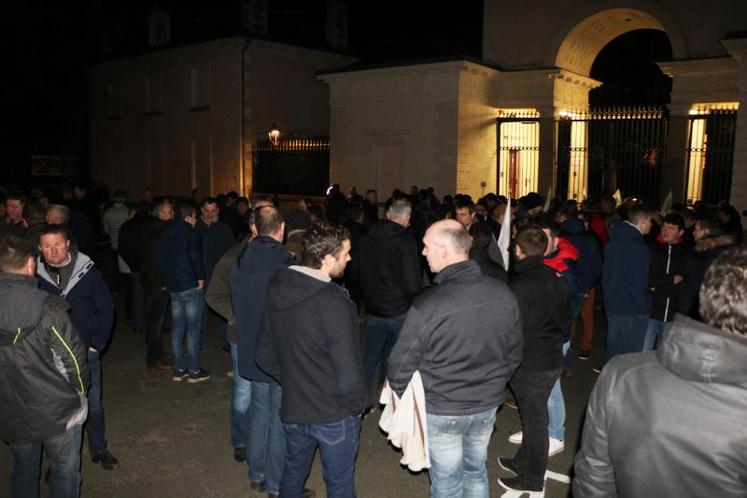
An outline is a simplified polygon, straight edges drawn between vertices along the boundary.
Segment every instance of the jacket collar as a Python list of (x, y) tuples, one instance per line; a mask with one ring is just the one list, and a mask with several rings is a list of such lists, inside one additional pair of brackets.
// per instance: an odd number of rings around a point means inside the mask
[(38, 287), (38, 282), (36, 278), (29, 276), (21, 274), (1, 272), (0, 275), (0, 283), (7, 285), (18, 285), (34, 287)]
[[(79, 251), (70, 264), (74, 264), (72, 275), (65, 288), (61, 290), (60, 296), (64, 299), (82, 279), (94, 265), (94, 262), (85, 254)], [(40, 255), (37, 258), (37, 272), (38, 276), (46, 280), (57, 288), (54, 278), (49, 274)]]
[(529, 256), (522, 260), (516, 260), (514, 266), (514, 271), (519, 274), (535, 268), (542, 267), (544, 266), (543, 260), (543, 256), (537, 255), (533, 256)]
[(439, 272), (434, 279), (434, 283), (439, 284), (451, 279), (456, 279), (475, 276), (481, 274), (479, 266), (474, 260), (467, 260), (466, 261), (455, 263), (446, 267)]

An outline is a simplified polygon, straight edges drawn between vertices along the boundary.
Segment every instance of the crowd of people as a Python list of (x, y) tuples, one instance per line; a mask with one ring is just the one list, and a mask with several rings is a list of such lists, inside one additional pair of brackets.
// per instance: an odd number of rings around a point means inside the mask
[[(211, 377), (200, 361), (209, 330), (232, 359), (231, 442), (234, 460), (248, 463), (248, 487), (269, 496), (313, 497), (305, 482), (318, 448), (329, 497), (353, 497), (361, 420), (377, 408), (386, 388), (405, 401), (422, 395), (425, 405), (423, 441), (433, 497), (488, 496), (487, 452), (498, 407), (504, 404), (519, 409), (522, 430), (508, 437), (518, 448), (514, 455), (498, 458), (501, 489), (518, 492), (543, 493), (548, 459), (565, 450), (565, 403), (560, 377), (572, 375), (572, 359), (588, 360), (599, 376), (589, 401), (581, 446), (575, 458), (574, 496), (745, 496), (747, 442), (738, 436), (747, 408), (747, 306), (747, 254), (742, 247), (742, 220), (734, 207), (676, 204), (654, 211), (631, 197), (619, 203), (610, 195), (595, 202), (543, 198), (535, 192), (514, 200), (491, 193), (475, 201), (464, 193), (438, 199), (432, 189), (396, 190), (382, 203), (372, 188), (362, 195), (334, 184), (324, 199), (302, 198), (285, 214), (273, 196), (240, 197), (235, 191), (210, 198), (195, 189), (188, 198), (158, 197), (148, 188), (135, 203), (125, 194), (77, 184), (57, 199), (40, 191), (6, 193), (0, 204), (0, 401), (0, 437), (12, 447), (12, 497), (38, 496), (41, 450), (48, 457), (50, 496), (79, 496), (81, 429), (87, 430), (91, 459), (110, 471), (120, 463), (108, 450), (102, 402), (101, 357), (110, 342), (116, 314), (110, 287), (123, 291), (122, 321), (144, 336), (144, 366), (170, 373), (174, 382), (199, 383)], [(600, 363), (591, 361), (596, 309), (603, 310), (607, 345)], [(117, 261), (117, 277), (107, 283), (94, 261), (106, 249)], [(165, 353), (161, 337), (170, 312), (171, 356)]]

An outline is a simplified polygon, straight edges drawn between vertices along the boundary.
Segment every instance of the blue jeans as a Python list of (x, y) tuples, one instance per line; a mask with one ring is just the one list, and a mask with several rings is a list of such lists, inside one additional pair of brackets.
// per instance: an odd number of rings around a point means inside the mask
[(355, 461), (359, 445), (360, 421), (359, 417), (349, 416), (337, 422), (320, 424), (284, 424), (286, 439), (286, 458), (280, 486), (280, 495), (285, 498), (302, 498), (305, 481), (313, 462), (317, 446), (319, 447), (323, 474), (326, 485), (328, 498), (354, 498), (356, 494), (354, 478)]
[(10, 445), (12, 465), (11, 490), (11, 498), (40, 498), (40, 492), (39, 479), (40, 475), (42, 448), (48, 457), (50, 471), (49, 490), (49, 496), (56, 498), (78, 498), (81, 480), (80, 475), (80, 452), (82, 436), (82, 429), (80, 424), (75, 426), (60, 434), (36, 442)]
[(387, 372), (387, 359), (398, 338), (399, 333), (405, 320), (405, 315), (390, 317), (381, 317), (367, 314), (367, 326), (363, 359), (364, 370), (368, 386), (372, 386), (373, 374), (377, 364), (380, 363), (379, 370), (379, 379), (385, 379)]
[(233, 448), (244, 448), (247, 446), (249, 430), (249, 420), (248, 413), (251, 396), (252, 382), (239, 375), (238, 362), (237, 344), (233, 343), (230, 345), (234, 371), (233, 382), (233, 395), (232, 399), (230, 424), (231, 428), (231, 443)]
[(669, 331), (672, 325), (672, 322), (665, 322), (660, 320), (649, 318), (643, 344), (643, 351), (649, 351), (654, 350), (657, 345), (661, 342), (663, 334)]
[(429, 473), (431, 484), (431, 498), (457, 497), (488, 498), (489, 494), (488, 476), (486, 468), (487, 450), (497, 410), (494, 408), (477, 414), (458, 416), (443, 416), (427, 413), (427, 426), (431, 467)]
[(88, 437), (89, 450), (92, 456), (96, 456), (102, 454), (107, 448), (107, 443), (105, 435), (105, 429), (104, 412), (102, 402), (102, 378), (100, 356), (100, 352), (87, 350), (87, 359), (90, 376), (90, 381), (88, 395), (88, 418), (85, 426)]
[[(560, 376), (553, 386), (549, 396), (547, 405), (549, 422), (548, 429), (549, 438), (550, 437), (564, 441), (564, 427), (566, 414), (565, 409), (564, 397), (562, 392)], [(570, 347), (570, 341), (563, 344), (562, 349), (563, 355), (566, 355)]]
[(644, 339), (648, 326), (648, 317), (645, 315), (620, 315), (611, 313), (607, 311), (607, 346), (603, 361), (604, 365), (615, 355), (642, 351)]
[(170, 293), (172, 313), (172, 347), (175, 369), (180, 371), (185, 369), (183, 354), (183, 342), (186, 334), (188, 358), (188, 368), (190, 372), (197, 372), (200, 368), (200, 329), (204, 304), (202, 289), (194, 288), (184, 291)]
[(251, 419), (249, 434), (250, 442), (248, 463), (250, 467), (249, 478), (251, 482), (259, 483), (263, 482), (266, 492), (278, 493), (285, 455), (285, 435), (280, 416), (281, 397), (282, 393), (280, 385), (274, 382), (268, 383), (264, 382), (252, 381), (252, 392), (249, 409), (249, 415)]

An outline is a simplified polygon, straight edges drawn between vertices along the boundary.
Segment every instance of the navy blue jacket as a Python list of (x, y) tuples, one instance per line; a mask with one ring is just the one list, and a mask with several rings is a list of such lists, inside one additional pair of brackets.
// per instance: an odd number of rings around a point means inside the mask
[(594, 236), (586, 232), (583, 221), (576, 218), (572, 218), (562, 221), (560, 225), (561, 231), (561, 236), (573, 244), (579, 252), (579, 258), (572, 264), (571, 269), (578, 283), (578, 290), (582, 293), (588, 293), (595, 285), (600, 275), (602, 267), (602, 259), (597, 240)]
[(264, 328), (264, 311), (268, 286), (271, 278), (278, 270), (286, 268), (295, 262), (294, 256), (280, 243), (271, 237), (261, 236), (248, 244), (236, 263), (232, 266), (229, 277), (229, 281), (232, 305), (236, 315), (238, 362), (239, 375), (252, 381), (273, 382), (272, 378), (259, 368), (256, 361), (257, 339)]
[(92, 260), (83, 253), (71, 253), (73, 259), (70, 264), (74, 265), (72, 276), (64, 289), (59, 288), (53, 276), (48, 273), (40, 257), (37, 262), (37, 271), (40, 289), (61, 297), (70, 305), (70, 319), (82, 342), (88, 347), (92, 347), (98, 351), (102, 351), (108, 343), (111, 337), (114, 315), (114, 305), (109, 291), (100, 272), (96, 269)]
[(203, 263), (201, 241), (199, 235), (190, 224), (183, 220), (175, 219), (167, 222), (164, 227), (157, 249), (157, 258), (158, 268), (165, 282), (169, 292), (180, 292), (196, 288), (198, 280), (205, 280), (205, 273)]
[(633, 225), (625, 221), (620, 221), (611, 226), (609, 243), (605, 246), (602, 276), (602, 284), (605, 308), (610, 313), (622, 315), (639, 315), (648, 313), (651, 306), (651, 301), (648, 289), (648, 283), (650, 260), (650, 252), (640, 231)]
[(225, 252), (233, 246), (236, 242), (232, 228), (226, 222), (218, 221), (208, 224), (201, 219), (197, 223), (195, 229), (201, 236), (203, 255), (203, 261), (207, 279), (206, 283), (210, 281), (214, 267)]

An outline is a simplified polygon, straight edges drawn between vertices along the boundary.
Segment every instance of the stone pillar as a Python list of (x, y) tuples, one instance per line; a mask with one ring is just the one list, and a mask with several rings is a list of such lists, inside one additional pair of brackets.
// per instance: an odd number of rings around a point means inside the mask
[(734, 155), (730, 202), (734, 205), (740, 213), (747, 208), (747, 38), (722, 40), (729, 53), (739, 62), (739, 84), (738, 95), (739, 107), (737, 118)]
[(689, 127), (688, 106), (671, 105), (667, 134), (664, 169), (659, 196), (663, 200), (671, 189), (673, 202), (684, 202), (686, 197), (688, 168), (687, 159), (687, 154)]
[(556, 155), (557, 140), (556, 125), (554, 113), (554, 108), (551, 107), (539, 108), (540, 116), (538, 182), (537, 192), (544, 198), (550, 188), (555, 193), (556, 173), (556, 167), (557, 153)]

